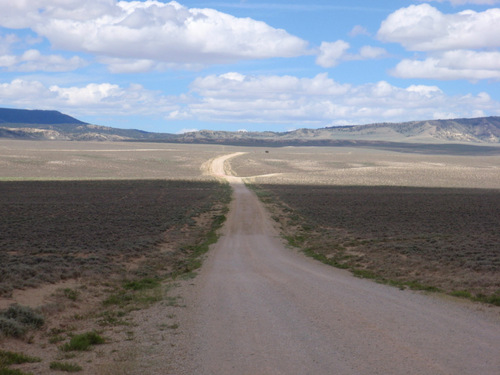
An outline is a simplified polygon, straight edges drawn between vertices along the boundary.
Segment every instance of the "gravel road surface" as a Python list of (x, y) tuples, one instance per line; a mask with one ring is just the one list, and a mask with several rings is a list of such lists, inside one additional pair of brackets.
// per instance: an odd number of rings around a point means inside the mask
[(324, 265), (285, 247), (263, 206), (237, 177), (225, 176), (223, 162), (239, 154), (231, 154), (214, 160), (211, 165), (211, 173), (228, 179), (234, 188), (234, 199), (221, 237), (211, 252), (194, 284), (189, 304), (190, 324), (187, 344), (189, 362), (183, 369), (186, 373), (203, 375), (328, 374), (350, 375), (401, 374), (435, 375), (440, 374), (457, 375), (461, 374), (500, 375), (500, 309), (441, 296), (404, 291), (351, 276), (348, 272)]

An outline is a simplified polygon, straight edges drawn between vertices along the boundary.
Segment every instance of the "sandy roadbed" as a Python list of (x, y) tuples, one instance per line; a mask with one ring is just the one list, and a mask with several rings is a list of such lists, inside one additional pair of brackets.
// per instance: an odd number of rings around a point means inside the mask
[[(183, 329), (171, 358), (171, 374), (371, 374), (497, 374), (500, 367), (500, 322), (498, 309), (436, 296), (430, 296), (389, 287), (353, 277), (348, 273), (313, 261), (285, 247), (262, 205), (237, 177), (226, 176), (234, 188), (234, 199), (221, 238), (212, 250), (198, 277), (182, 288), (188, 306), (180, 324)], [(211, 170), (214, 175), (224, 176), (224, 161), (239, 154), (232, 154), (213, 160)]]

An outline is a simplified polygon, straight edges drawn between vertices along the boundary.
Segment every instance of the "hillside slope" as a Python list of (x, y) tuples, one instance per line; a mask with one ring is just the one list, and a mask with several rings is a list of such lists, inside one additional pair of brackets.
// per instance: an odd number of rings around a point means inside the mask
[(411, 141), (416, 142), (433, 140), (435, 142), (464, 142), (487, 143), (500, 143), (500, 117), (482, 117), (484, 118), (440, 120), (416, 121), (401, 123), (386, 123), (356, 126), (328, 128), (318, 130), (321, 132), (325, 131), (331, 136), (350, 138), (354, 136), (358, 139), (379, 139), (399, 141)]
[(136, 140), (152, 140), (158, 137), (165, 139), (169, 138), (169, 134), (163, 134), (151, 133), (139, 130), (131, 129), (121, 129), (90, 124), (86, 123), (57, 111), (33, 110), (12, 109), (0, 108), (0, 138), (4, 138), (34, 140), (61, 140), (84, 141), (113, 141)]
[(28, 110), (20, 109), (0, 108), (0, 125), (5, 124), (52, 124), (50, 125), (59, 124), (85, 124), (85, 123), (72, 117), (57, 111), (51, 110)]
[(205, 130), (181, 134), (155, 133), (131, 129), (122, 129), (88, 124), (69, 116), (56, 111), (4, 109), (0, 108), (0, 137), (16, 139), (60, 140), (140, 141), (223, 144), (253, 146), (288, 146), (292, 145), (331, 146), (396, 144), (450, 144), (489, 145), (496, 146), (500, 144), (500, 117), (488, 117), (465, 119), (416, 121), (400, 123), (384, 123), (331, 127), (316, 129), (302, 129), (286, 132), (236, 132)]
[(268, 132), (241, 132), (203, 131), (188, 133), (183, 136), (184, 141), (194, 142), (205, 141), (210, 141), (214, 143), (226, 141), (239, 142), (247, 142), (251, 140), (256, 142), (267, 141), (278, 143), (294, 142), (299, 143), (314, 143), (318, 145), (342, 141), (374, 141), (397, 142), (436, 143), (482, 143), (491, 144), (500, 143), (500, 117), (483, 117), (485, 118), (442, 120), (416, 121), (401, 123), (383, 123), (364, 125), (343, 126), (314, 129), (300, 129), (284, 133)]

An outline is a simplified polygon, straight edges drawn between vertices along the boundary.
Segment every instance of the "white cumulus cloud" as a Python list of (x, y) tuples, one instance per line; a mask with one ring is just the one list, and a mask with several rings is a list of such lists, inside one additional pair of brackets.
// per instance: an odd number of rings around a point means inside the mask
[[(75, 0), (34, 0), (18, 2), (0, 0), (0, 26), (11, 28), (29, 28), (49, 40), (53, 47), (65, 50), (84, 52), (96, 55), (102, 58), (112, 58), (112, 71), (140, 71), (159, 67), (149, 61), (176, 64), (204, 64), (233, 62), (237, 60), (300, 56), (307, 53), (307, 42), (286, 32), (250, 18), (239, 18), (211, 9), (189, 9), (174, 1), (166, 3), (152, 0), (142, 1), (89, 0), (84, 2)], [(120, 64), (119, 59), (126, 60)]]
[(9, 34), (5, 35), (0, 35), (0, 55), (3, 55), (9, 53), (11, 46), (12, 45), (18, 42), (19, 42), (19, 38), (16, 35), (12, 34)]
[(22, 55), (17, 56), (13, 55), (0, 55), (0, 68), (3, 68), (9, 71), (30, 72), (40, 71), (51, 72), (63, 72), (75, 70), (88, 64), (83, 59), (77, 56), (68, 59), (58, 55), (44, 55), (39, 51), (35, 49), (26, 50)]
[(312, 78), (300, 78), (292, 76), (246, 76), (239, 73), (228, 73), (220, 75), (211, 75), (204, 77), (197, 78), (191, 85), (191, 90), (201, 96), (214, 98), (221, 97), (227, 97), (242, 98), (247, 101), (250, 99), (281, 99), (285, 100), (299, 95), (317, 96), (332, 95), (341, 95), (349, 90), (350, 86), (340, 84), (329, 78), (326, 73), (320, 74)]
[(480, 12), (467, 10), (454, 14), (445, 14), (428, 4), (421, 4), (399, 9), (383, 21), (377, 35), (381, 41), (401, 43), (407, 50), (422, 51), (427, 55), (423, 58), (407, 58), (402, 60), (390, 72), (393, 76), (410, 79), (467, 80), (474, 82), (487, 79), (492, 80), (500, 80), (500, 37), (500, 9), (493, 8)]
[(337, 65), (342, 59), (346, 54), (347, 51), (350, 47), (349, 43), (342, 40), (339, 40), (335, 42), (322, 42), (319, 51), (316, 62), (319, 65), (323, 67), (333, 67)]
[(92, 83), (82, 86), (64, 86), (56, 85), (48, 86), (36, 80), (16, 79), (9, 82), (0, 83), (0, 101), (3, 105), (26, 108), (33, 108), (33, 103), (36, 103), (36, 109), (52, 109), (56, 108), (62, 111), (68, 111), (75, 114), (90, 115), (139, 115), (168, 114), (177, 108), (174, 99), (164, 96), (157, 92), (149, 90), (137, 84), (132, 84), (126, 87), (108, 83)]
[(405, 59), (400, 62), (391, 72), (394, 76), (402, 78), (420, 78), (444, 80), (452, 80), (463, 79), (472, 81), (476, 81), (486, 79), (500, 80), (500, 52), (493, 51), (489, 52), (481, 52), (466, 50), (458, 50), (454, 51), (448, 51), (423, 60), (415, 60)]
[(391, 14), (382, 23), (377, 35), (380, 40), (387, 42), (394, 42), (399, 43), (409, 50), (420, 51), (432, 51), (462, 49), (495, 48), (500, 46), (500, 9), (493, 8), (480, 12), (467, 10), (454, 14), (444, 14), (437, 9), (427, 4), (422, 4), (400, 9)]
[(179, 118), (209, 121), (279, 123), (301, 123), (305, 126), (312, 124), (319, 126), (323, 125), (345, 123), (362, 123), (384, 121), (400, 121), (430, 118), (440, 118), (446, 113), (458, 117), (474, 117), (479, 111), (492, 115), (500, 113), (499, 103), (482, 93), (478, 95), (447, 96), (438, 86), (414, 85), (405, 88), (392, 85), (385, 81), (356, 86), (340, 84), (323, 73), (311, 78), (301, 78), (290, 76), (248, 76), (233, 73), (221, 75), (212, 75), (196, 79), (191, 86), (192, 100), (175, 113)]
[(293, 124), (297, 126), (327, 126), (337, 124), (365, 123), (391, 121), (403, 121), (448, 117), (472, 117), (480, 115), (500, 115), (500, 103), (491, 98), (487, 93), (448, 96), (438, 86), (414, 85), (399, 87), (384, 81), (360, 85), (340, 84), (325, 73), (311, 77), (279, 76), (273, 75), (251, 76), (231, 72), (224, 74), (201, 77), (193, 81), (189, 92), (176, 96), (167, 96), (134, 83), (126, 87), (110, 83), (92, 83), (78, 86), (48, 85), (35, 80), (17, 79), (7, 82), (0, 82), (0, 103), (9, 107), (33, 108), (35, 102), (38, 109), (56, 109), (76, 115), (130, 116), (134, 115), (162, 117), (167, 121), (198, 121), (244, 123)]
[[(387, 51), (383, 48), (379, 47), (368, 46), (364, 46), (360, 48), (359, 55), (359, 59), (375, 59), (383, 57), (387, 55)], [(355, 59), (357, 58), (355, 55)]]
[(355, 37), (359, 35), (371, 36), (370, 35), (370, 34), (366, 28), (360, 25), (357, 25), (353, 27), (349, 34), (351, 37)]
[(345, 61), (362, 60), (382, 58), (387, 55), (387, 51), (383, 48), (370, 46), (362, 46), (357, 54), (347, 53), (350, 48), (350, 44), (342, 40), (339, 40), (335, 42), (322, 42), (317, 55), (316, 63), (325, 68), (329, 68), (334, 67)]

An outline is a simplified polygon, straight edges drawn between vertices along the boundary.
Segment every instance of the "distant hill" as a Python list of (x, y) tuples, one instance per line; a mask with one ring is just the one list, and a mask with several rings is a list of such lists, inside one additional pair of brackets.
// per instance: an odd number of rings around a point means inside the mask
[(322, 128), (318, 129), (300, 129), (288, 132), (244, 132), (202, 131), (184, 134), (175, 141), (186, 143), (203, 143), (269, 147), (276, 146), (325, 146), (348, 147), (364, 147), (385, 149), (403, 152), (422, 153), (465, 154), (500, 154), (500, 117), (487, 117), (483, 118), (444, 120), (417, 121), (401, 123), (386, 123)]
[(416, 121), (400, 123), (380, 123), (374, 124), (331, 127), (316, 129), (300, 129), (288, 132), (279, 133), (273, 132), (241, 132), (205, 131), (194, 132), (183, 135), (184, 141), (219, 143), (230, 141), (242, 143), (252, 141), (259, 142), (288, 143), (326, 145), (330, 143), (340, 143), (344, 141), (369, 141), (427, 143), (446, 143), (450, 142), (463, 143), (500, 144), (500, 117), (483, 117), (485, 118), (442, 120)]
[(146, 132), (140, 130), (128, 129), (121, 129), (97, 125), (89, 124), (57, 111), (33, 110), (12, 109), (0, 108), (0, 138), (43, 140), (61, 140), (84, 141), (110, 141), (153, 140), (159, 137), (163, 140), (175, 135)]
[(72, 117), (53, 110), (32, 110), (16, 109), (0, 108), (0, 125), (5, 124), (85, 124), (85, 123)]
[(380, 123), (364, 125), (354, 125), (313, 129), (302, 129), (286, 132), (234, 132), (206, 130), (182, 134), (156, 133), (130, 129), (124, 129), (88, 124), (57, 111), (6, 109), (0, 108), (0, 138), (50, 140), (123, 141), (218, 144), (248, 146), (354, 146), (399, 149), (409, 152), (449, 150), (460, 150), (463, 154), (482, 146), (483, 152), (488, 152), (484, 145), (490, 145), (493, 153), (498, 153), (500, 149), (500, 117), (487, 117), (468, 119), (414, 121), (401, 123)]

